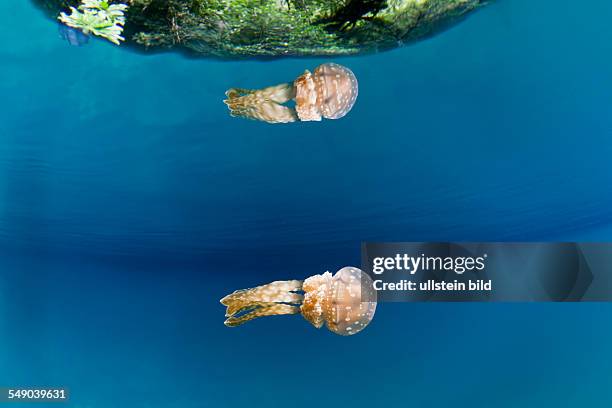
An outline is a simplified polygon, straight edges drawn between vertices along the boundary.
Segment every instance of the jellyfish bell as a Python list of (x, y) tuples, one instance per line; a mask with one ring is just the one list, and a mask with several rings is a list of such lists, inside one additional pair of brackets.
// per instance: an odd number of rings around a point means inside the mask
[(312, 74), (307, 71), (295, 81), (296, 93), (296, 110), (301, 121), (320, 121), (322, 117), (328, 119), (339, 119), (345, 116), (353, 107), (358, 95), (358, 82), (352, 71), (346, 67), (333, 63), (326, 63), (317, 67)]
[(340, 335), (351, 335), (360, 332), (372, 321), (376, 308), (376, 295), (371, 278), (360, 270), (353, 267), (346, 267), (341, 269), (332, 276), (329, 272), (306, 279), (303, 286), (305, 293), (304, 302), (301, 307), (301, 313), (310, 323), (319, 329), (324, 323), (330, 331)]
[[(358, 82), (354, 74), (349, 68), (333, 63), (326, 63), (317, 67), (312, 73), (307, 70), (294, 81), (258, 90), (247, 90), (239, 88), (231, 88), (226, 93), (227, 97), (224, 101), (230, 110), (231, 116), (260, 120), (270, 123), (285, 123), (299, 121), (320, 121), (324, 118), (329, 119), (339, 119), (343, 117), (351, 110), (355, 103), (358, 95)], [(285, 105), (291, 101), (295, 101), (295, 108)]]
[(239, 290), (223, 298), (220, 302), (227, 307), (225, 324), (231, 327), (240, 325), (250, 320), (264, 316), (290, 314), (300, 314), (317, 329), (325, 326), (333, 333), (345, 336), (356, 334), (364, 329), (372, 320), (376, 309), (377, 299), (371, 278), (359, 269), (352, 267), (344, 267), (333, 275), (328, 272), (310, 277), (303, 281), (278, 281), (251, 289)]

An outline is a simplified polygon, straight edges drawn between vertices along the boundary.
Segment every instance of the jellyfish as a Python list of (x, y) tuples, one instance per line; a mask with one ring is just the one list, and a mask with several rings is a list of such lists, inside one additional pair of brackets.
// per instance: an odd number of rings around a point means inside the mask
[[(238, 88), (231, 88), (226, 93), (227, 98), (223, 101), (229, 108), (231, 116), (248, 118), (273, 123), (284, 123), (300, 121), (320, 121), (324, 118), (329, 119), (339, 119), (343, 117), (352, 109), (358, 95), (358, 82), (352, 71), (346, 67), (333, 63), (325, 63), (317, 67), (312, 73), (307, 70), (293, 82), (273, 86), (257, 90), (253, 90)], [(294, 106), (286, 105), (292, 101), (296, 102)]]
[(303, 281), (299, 280), (277, 281), (250, 289), (238, 290), (220, 300), (227, 307), (225, 325), (229, 327), (234, 327), (259, 317), (275, 315), (300, 314), (317, 329), (324, 325), (335, 334), (346, 336), (356, 334), (365, 328), (373, 318), (376, 309), (377, 299), (371, 278), (359, 269), (352, 267), (344, 267), (333, 275), (329, 272), (309, 277)]

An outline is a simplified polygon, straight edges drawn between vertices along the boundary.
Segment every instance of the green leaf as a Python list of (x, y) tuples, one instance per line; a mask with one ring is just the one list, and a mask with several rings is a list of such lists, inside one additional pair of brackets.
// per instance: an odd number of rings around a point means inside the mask
[(70, 14), (60, 13), (58, 19), (67, 26), (79, 29), (86, 34), (92, 34), (103, 38), (117, 45), (126, 40), (122, 36), (123, 28), (125, 21), (125, 12), (129, 6), (122, 4), (115, 4), (109, 5), (108, 1), (98, 0), (83, 0), (78, 9), (70, 6)]

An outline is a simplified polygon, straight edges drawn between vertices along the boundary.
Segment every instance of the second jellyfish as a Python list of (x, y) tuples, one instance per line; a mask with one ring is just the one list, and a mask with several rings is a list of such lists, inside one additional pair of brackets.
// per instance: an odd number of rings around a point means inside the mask
[[(240, 88), (231, 88), (226, 93), (227, 99), (223, 100), (229, 108), (231, 116), (241, 117), (263, 121), (270, 123), (284, 123), (300, 121), (320, 121), (324, 118), (329, 119), (338, 119), (344, 117), (352, 108), (358, 96), (358, 82), (352, 71), (346, 67), (333, 63), (319, 65), (312, 73), (307, 70), (294, 81), (257, 90), (252, 90)], [(295, 107), (289, 106), (291, 101), (295, 101)]]

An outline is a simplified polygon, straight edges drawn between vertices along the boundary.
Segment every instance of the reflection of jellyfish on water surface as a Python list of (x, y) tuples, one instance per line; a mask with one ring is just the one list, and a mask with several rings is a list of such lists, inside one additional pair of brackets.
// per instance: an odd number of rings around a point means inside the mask
[(239, 290), (221, 299), (221, 303), (227, 307), (225, 325), (231, 327), (240, 325), (250, 320), (264, 316), (292, 314), (300, 314), (314, 326), (320, 328), (325, 324), (330, 331), (340, 335), (353, 335), (364, 329), (371, 321), (375, 313), (377, 298), (370, 277), (357, 268), (346, 267), (333, 274), (326, 272), (321, 275), (315, 275), (304, 280), (277, 281), (250, 289)]
[(89, 36), (83, 33), (81, 30), (67, 26), (61, 23), (58, 23), (58, 32), (61, 38), (69, 43), (70, 45), (79, 47), (84, 45), (89, 42)]
[[(253, 90), (238, 88), (231, 88), (226, 93), (227, 99), (223, 100), (229, 108), (231, 116), (259, 120), (271, 123), (285, 123), (299, 121), (320, 121), (324, 118), (329, 119), (339, 119), (345, 116), (352, 108), (358, 95), (358, 82), (352, 71), (346, 67), (333, 63), (328, 63), (318, 66), (313, 73), (307, 70), (294, 81), (257, 90)], [(295, 107), (286, 106), (290, 101), (295, 101)]]

